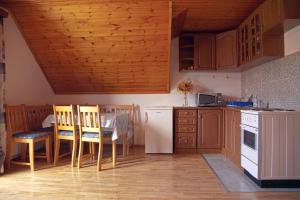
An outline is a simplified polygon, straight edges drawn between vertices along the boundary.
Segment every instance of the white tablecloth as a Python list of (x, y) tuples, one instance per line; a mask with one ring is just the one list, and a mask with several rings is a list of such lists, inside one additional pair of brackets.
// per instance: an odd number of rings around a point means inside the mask
[[(117, 140), (120, 136), (129, 139), (132, 137), (132, 131), (130, 127), (129, 126), (129, 117), (128, 113), (122, 113), (118, 114), (112, 113), (103, 113), (105, 114), (101, 114), (101, 126), (103, 130), (109, 130), (113, 131), (112, 140)], [(47, 117), (42, 123), (42, 127), (44, 128), (53, 126), (54, 122), (54, 116), (55, 115), (51, 114), (47, 116)], [(77, 125), (78, 125), (77, 116), (75, 116), (75, 120)]]

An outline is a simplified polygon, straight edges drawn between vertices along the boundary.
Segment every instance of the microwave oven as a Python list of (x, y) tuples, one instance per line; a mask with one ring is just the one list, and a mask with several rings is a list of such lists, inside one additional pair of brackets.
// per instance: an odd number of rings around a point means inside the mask
[(196, 96), (196, 105), (199, 106), (221, 106), (222, 104), (222, 94), (220, 93), (197, 93)]

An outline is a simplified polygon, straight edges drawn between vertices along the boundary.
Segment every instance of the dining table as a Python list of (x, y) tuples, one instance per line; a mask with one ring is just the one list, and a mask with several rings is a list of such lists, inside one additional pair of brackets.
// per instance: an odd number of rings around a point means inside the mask
[[(104, 130), (112, 131), (112, 141), (118, 140), (117, 141), (117, 143), (122, 143), (123, 145), (123, 156), (126, 156), (128, 151), (128, 141), (133, 137), (133, 133), (132, 129), (129, 125), (129, 114), (127, 113), (101, 113), (101, 129)], [(55, 123), (54, 114), (50, 114), (43, 120), (42, 125), (43, 128), (53, 127), (54, 123)], [(77, 119), (77, 115), (75, 115), (75, 124), (79, 126), (79, 122)]]

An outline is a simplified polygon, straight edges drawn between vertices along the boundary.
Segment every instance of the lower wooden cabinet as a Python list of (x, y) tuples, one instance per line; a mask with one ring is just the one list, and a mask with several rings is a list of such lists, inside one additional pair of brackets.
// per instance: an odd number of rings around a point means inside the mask
[(176, 148), (179, 149), (195, 149), (196, 147), (196, 133), (189, 133), (185, 132), (185, 133), (180, 132), (176, 132)]
[(239, 110), (231, 109), (225, 109), (224, 112), (224, 140), (223, 151), (226, 157), (236, 164), (237, 166), (241, 166), (240, 161), (241, 163), (241, 130), (240, 126), (241, 118), (241, 114)]
[(222, 110), (218, 109), (214, 110), (211, 109), (207, 110), (198, 110), (198, 122), (197, 143), (197, 148), (200, 149), (221, 149), (221, 144), (222, 136), (221, 138), (222, 132)]
[(175, 152), (178, 152), (182, 150), (189, 150), (189, 152), (223, 152), (225, 156), (238, 166), (240, 166), (241, 156), (241, 130), (240, 126), (241, 120), (241, 114), (239, 109), (214, 107), (212, 108), (198, 108), (175, 108), (175, 123), (174, 127), (175, 131)]
[(221, 108), (195, 108), (183, 109), (185, 108), (175, 108), (175, 145), (175, 152), (182, 150), (188, 150), (191, 152), (210, 152), (220, 152), (222, 147), (222, 123), (223, 121), (222, 116), (223, 112), (222, 112)]

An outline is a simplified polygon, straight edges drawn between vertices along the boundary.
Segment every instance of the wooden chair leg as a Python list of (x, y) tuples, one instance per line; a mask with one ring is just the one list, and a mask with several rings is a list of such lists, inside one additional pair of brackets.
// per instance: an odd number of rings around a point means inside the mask
[(78, 162), (78, 168), (82, 167), (81, 166), (82, 156), (83, 154), (84, 144), (81, 140), (79, 143), (79, 147)]
[(89, 144), (89, 149), (90, 159), (93, 159), (93, 153), (92, 146), (92, 142), (87, 143)]
[(29, 146), (29, 155), (30, 167), (31, 171), (34, 171), (34, 164), (35, 166), (34, 161), (34, 141), (32, 141), (34, 140), (30, 141)]
[(98, 171), (101, 171), (102, 160), (103, 148), (103, 143), (101, 142), (99, 142), (98, 156), (97, 167)]
[(12, 150), (13, 146), (13, 143), (8, 143), (7, 146), (6, 156), (5, 159), (6, 159), (5, 164), (7, 169), (10, 169), (12, 156), (11, 155)]
[(58, 139), (56, 139), (55, 144), (54, 160), (54, 166), (56, 166), (58, 162), (59, 156), (60, 144), (60, 140)]
[(74, 167), (75, 167), (76, 163), (75, 165), (76, 159), (76, 155), (77, 151), (76, 153), (77, 147), (77, 140), (73, 141), (73, 143), (72, 155), (71, 166)]
[(50, 137), (49, 134), (46, 140), (45, 139), (46, 149), (46, 153), (47, 163), (50, 164), (51, 162), (51, 152), (50, 141)]
[(20, 143), (21, 147), (21, 161), (24, 162), (26, 161), (27, 149), (27, 143)]
[(130, 146), (128, 139), (126, 142), (126, 148), (127, 152), (126, 150), (126, 156), (130, 155), (129, 154)]
[(74, 143), (71, 139), (69, 142), (69, 147), (71, 154), (73, 151), (73, 145)]
[(126, 139), (123, 134), (123, 145), (122, 143), (123, 147), (122, 145), (123, 149), (123, 157), (126, 157), (127, 150), (126, 147)]
[(54, 148), (53, 145), (53, 141), (54, 141), (52, 136), (53, 135), (49, 134), (50, 149), (50, 150), (49, 154), (50, 152), (50, 160), (52, 163), (53, 156), (53, 152)]
[(112, 163), (114, 169), (116, 165), (116, 140), (115, 140), (113, 141), (112, 142)]
[(92, 160), (95, 160), (95, 144), (96, 143), (92, 142)]

